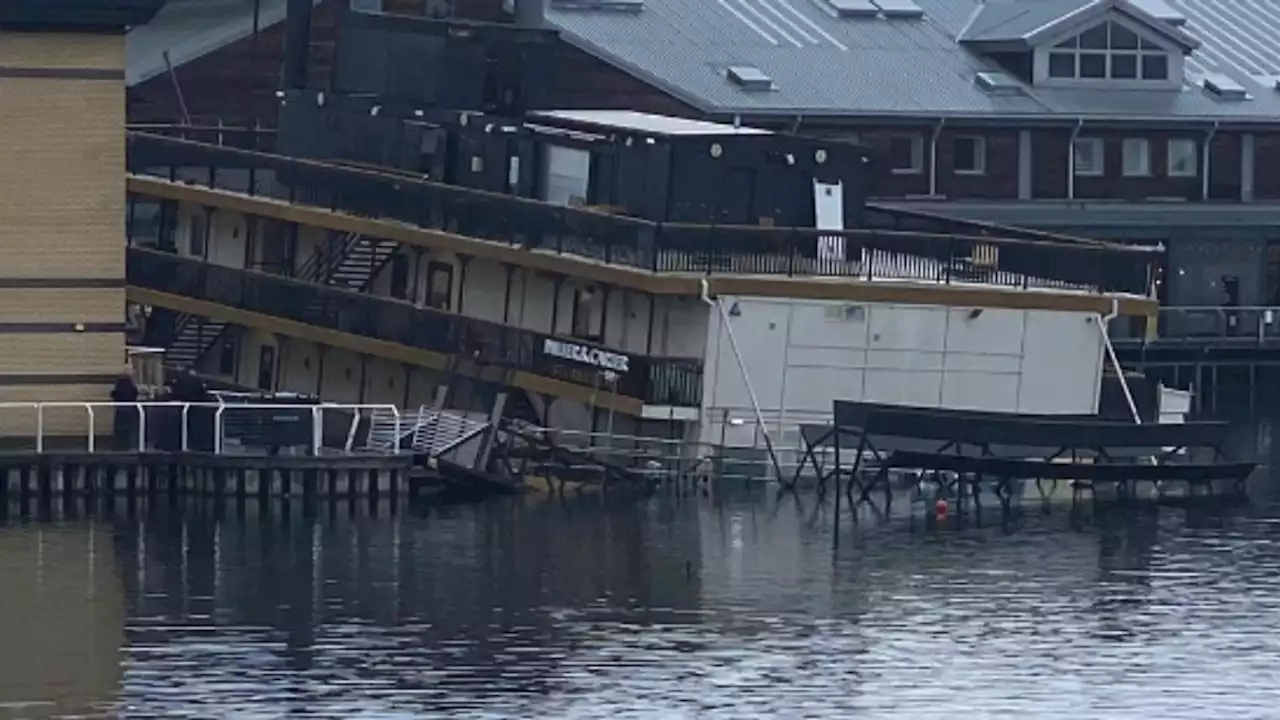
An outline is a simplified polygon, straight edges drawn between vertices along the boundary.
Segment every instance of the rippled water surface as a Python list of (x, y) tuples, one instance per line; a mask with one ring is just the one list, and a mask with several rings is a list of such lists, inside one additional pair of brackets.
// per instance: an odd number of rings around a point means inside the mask
[(1064, 512), (1030, 514), (1013, 527), (931, 526), (905, 519), (854, 528), (844, 516), (838, 538), (832, 509), (804, 500), (726, 496), (624, 503), (527, 501), (371, 515), (219, 509), (206, 505), (131, 513), (123, 508), (88, 519), (7, 519), (0, 523), (0, 639), (0, 717), (285, 717), (382, 718), (445, 716), (567, 718), (1141, 718), (1149, 720), (1280, 717), (1276, 667), (1280, 659), (1280, 506), (1266, 504), (1226, 514), (1169, 509), (1113, 512), (1075, 526)]

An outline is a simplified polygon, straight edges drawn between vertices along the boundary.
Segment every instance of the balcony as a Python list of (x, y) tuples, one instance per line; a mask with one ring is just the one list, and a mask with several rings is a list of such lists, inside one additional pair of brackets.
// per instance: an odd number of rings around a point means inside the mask
[[(286, 203), (329, 211), (349, 226), (371, 219), (383, 222), (358, 229), (364, 234), (406, 237), (414, 231), (471, 243), (465, 252), (491, 253), (496, 259), (543, 268), (548, 257), (574, 261), (565, 273), (604, 266), (628, 271), (631, 278), (674, 280), (761, 278), (904, 283), (934, 286), (985, 287), (1092, 294), (1108, 293), (1147, 297), (1157, 250), (1012, 232), (1022, 237), (995, 237), (993, 228), (974, 226), (974, 235), (873, 229), (839, 231), (749, 226), (716, 226), (655, 223), (589, 209), (564, 207), (527, 199), (422, 180), (399, 171), (351, 167), (145, 133), (129, 133), (128, 161), (132, 192), (176, 199), (190, 185), (217, 191), (200, 202), (224, 202), (245, 212), (273, 212), (289, 220)], [(895, 224), (887, 211), (874, 213), (877, 225)], [(274, 206), (252, 205), (246, 199), (270, 200)], [(913, 227), (940, 220), (914, 217)]]
[(193, 299), (355, 336), (467, 360), (482, 368), (492, 367), (507, 371), (505, 381), (511, 383), (510, 373), (521, 371), (627, 397), (651, 406), (697, 407), (701, 404), (702, 364), (700, 359), (647, 357), (626, 354), (574, 338), (562, 338), (417, 306), (409, 303), (205, 262), (150, 249), (131, 247), (128, 251), (128, 280), (129, 286)]

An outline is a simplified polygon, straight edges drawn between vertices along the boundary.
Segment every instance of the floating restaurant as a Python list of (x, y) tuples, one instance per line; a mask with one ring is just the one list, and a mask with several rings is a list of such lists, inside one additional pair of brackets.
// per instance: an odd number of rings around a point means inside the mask
[[(0, 410), (6, 435), (34, 440), (7, 469), (9, 479), (50, 448), (73, 448), (76, 487), (116, 486), (95, 442), (117, 430), (108, 397), (127, 345), (153, 349), (166, 375), (191, 374), (227, 391), (208, 402), (184, 402), (167, 411), (140, 401), (136, 455), (156, 454), (156, 467), (183, 466), (167, 482), (253, 494), (218, 467), (296, 467), (301, 489), (344, 462), (356, 473), (401, 473), (511, 490), (537, 472), (647, 483), (654, 445), (694, 460), (714, 447), (800, 450), (803, 425), (832, 422), (832, 399), (1018, 414), (1097, 414), (1102, 404), (1109, 322), (1142, 322), (1156, 314), (1153, 286), (1158, 251), (886, 207), (867, 201), (882, 172), (875, 152), (853, 143), (650, 113), (538, 107), (539, 58), (554, 32), (534, 27), (341, 13), (333, 80), (322, 88), (309, 83), (306, 50), (311, 4), (291, 2), (277, 128), (124, 127), (122, 28), (145, 23), (147, 13), (105, 17), (113, 33), (67, 32), (85, 23), (29, 26), (4, 44), (29, 71), (0, 79), (29, 93), (31, 108), (52, 107), (46, 98), (103, 97), (104, 113), (35, 112), (10, 119), (5, 136), (19, 162), (7, 164), (13, 222), (5, 222), (9, 304), (18, 352), (7, 356)], [(148, 445), (146, 428), (167, 422), (181, 426), (179, 446), (163, 451)], [(69, 70), (69, 46), (114, 67)], [(629, 448), (625, 463), (600, 458), (598, 437), (614, 452)], [(42, 300), (50, 289), (74, 287), (74, 300)], [(211, 413), (215, 419), (196, 432), (190, 418)], [(290, 486), (253, 475), (254, 488)], [(31, 248), (29, 227), (41, 227), (42, 246)], [(49, 315), (66, 316), (55, 333)]]

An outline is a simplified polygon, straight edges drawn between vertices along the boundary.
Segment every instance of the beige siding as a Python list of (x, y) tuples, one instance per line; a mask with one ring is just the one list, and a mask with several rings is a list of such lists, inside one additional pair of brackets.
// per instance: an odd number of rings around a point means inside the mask
[(122, 82), (55, 79), (22, 79), (0, 78), (0, 148), (6, 161), (0, 164), (0, 218), (0, 264), (6, 277), (37, 278), (72, 277), (123, 278), (124, 260), (124, 91)]
[(56, 34), (0, 33), (0, 65), (27, 68), (82, 69), (86, 68), (115, 70), (124, 68), (125, 58), (124, 36), (93, 34)]
[(121, 288), (54, 289), (50, 288), (0, 288), (0, 323), (120, 323), (124, 322), (125, 290)]
[(121, 372), (125, 362), (125, 344), (123, 333), (14, 333), (0, 335), (0, 376), (7, 374), (113, 374)]

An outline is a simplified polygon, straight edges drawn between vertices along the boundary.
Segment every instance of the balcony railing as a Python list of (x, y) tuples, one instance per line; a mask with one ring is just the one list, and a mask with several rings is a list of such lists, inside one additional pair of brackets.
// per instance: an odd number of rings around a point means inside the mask
[(1126, 333), (1112, 331), (1115, 341), (1126, 345), (1145, 344), (1200, 346), (1208, 345), (1225, 347), (1232, 346), (1272, 345), (1280, 349), (1280, 307), (1254, 306), (1249, 307), (1231, 306), (1189, 306), (1159, 308), (1156, 337), (1148, 340), (1138, 332)]
[(355, 215), (392, 220), (426, 229), (443, 230), (529, 250), (569, 255), (650, 272), (805, 277), (838, 277), (870, 281), (887, 280), (1148, 295), (1158, 250), (1109, 244), (882, 230), (833, 230), (657, 223), (586, 209), (557, 206), (533, 200), (421, 180), (403, 172), (351, 167), (141, 133), (129, 134), (129, 171), (222, 190), (316, 206)]
[(448, 355), (460, 355), (478, 363), (524, 371), (638, 399), (648, 404), (693, 407), (701, 405), (702, 369), (699, 359), (674, 359), (633, 355), (573, 338), (558, 337), (417, 306), (407, 302), (298, 281), (258, 272), (217, 265), (168, 253), (129, 247), (127, 274), (130, 285), (211, 302), (289, 320)]

